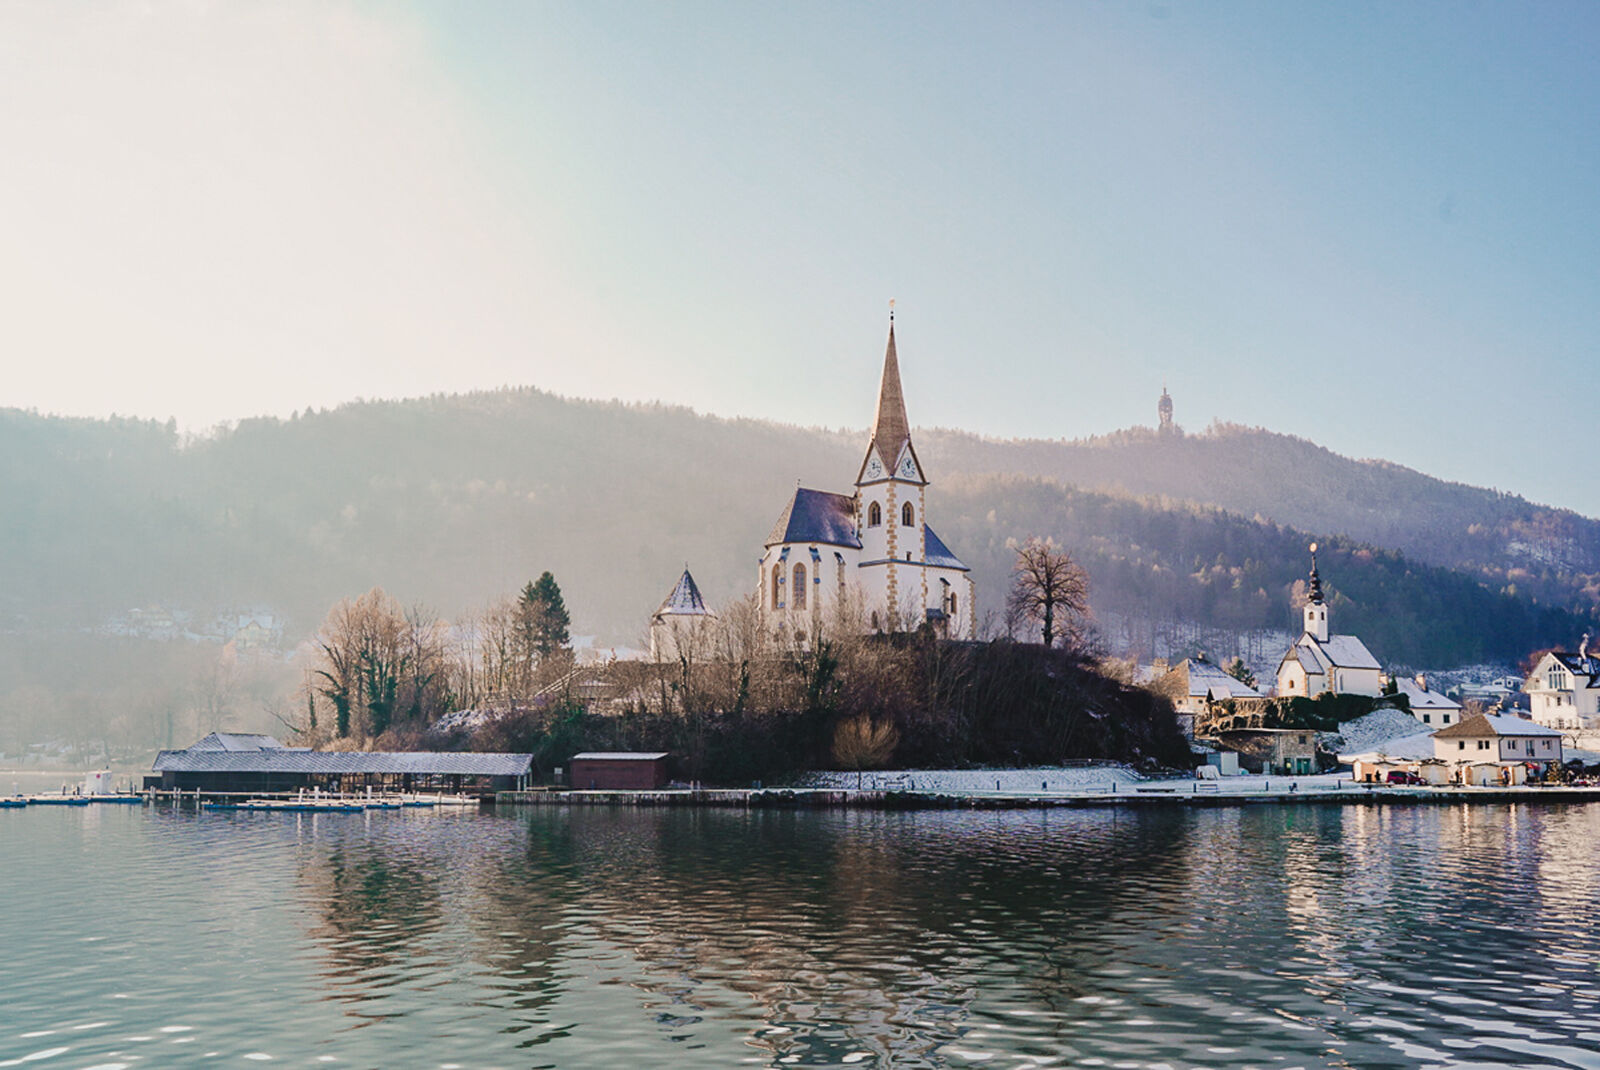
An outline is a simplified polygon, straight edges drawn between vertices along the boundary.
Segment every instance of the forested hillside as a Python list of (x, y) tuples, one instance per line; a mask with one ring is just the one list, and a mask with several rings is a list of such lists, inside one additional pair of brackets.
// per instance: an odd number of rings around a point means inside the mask
[[(865, 436), (700, 416), (680, 408), (571, 401), (528, 389), (353, 405), (285, 420), (257, 419), (188, 443), (162, 423), (49, 418), (8, 409), (0, 421), (0, 629), (88, 628), (138, 605), (213, 609), (263, 604), (288, 618), (287, 640), (310, 632), (333, 601), (376, 585), (449, 617), (511, 592), (546, 568), (559, 577), (578, 630), (618, 643), (638, 642), (648, 616), (687, 562), (714, 603), (749, 588), (762, 539), (796, 483), (848, 491)], [(954, 432), (918, 431), (918, 449), (933, 481), (929, 520), (978, 573), (981, 609), (997, 608), (1011, 558), (1007, 540), (1050, 534), (1088, 565), (1099, 612), (1247, 629), (1293, 627), (1292, 585), (1306, 570), (1305, 544), (1315, 536), (1331, 548), (1322, 559), (1342, 628), (1358, 629), (1385, 662), (1431, 666), (1515, 658), (1537, 646), (1572, 642), (1596, 617), (1600, 523), (1501, 493), (1441, 482), (1394, 465), (1345, 459), (1298, 438), (1225, 426), (1197, 435), (1138, 431), (1082, 442), (999, 442)]]

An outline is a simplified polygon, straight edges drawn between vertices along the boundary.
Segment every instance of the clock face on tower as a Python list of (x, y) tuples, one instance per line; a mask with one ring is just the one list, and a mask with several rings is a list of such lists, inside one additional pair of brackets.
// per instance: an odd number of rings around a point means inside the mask
[(869, 480), (877, 479), (882, 477), (884, 473), (883, 465), (879, 458), (875, 455), (868, 462), (865, 471), (865, 477)]
[(918, 476), (917, 467), (909, 452), (902, 460), (897, 473), (899, 477), (910, 480), (915, 480)]

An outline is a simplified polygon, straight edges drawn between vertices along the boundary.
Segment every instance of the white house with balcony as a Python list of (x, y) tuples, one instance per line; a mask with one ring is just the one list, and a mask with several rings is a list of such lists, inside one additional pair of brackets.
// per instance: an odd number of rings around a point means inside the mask
[(908, 631), (927, 623), (942, 637), (971, 640), (977, 633), (975, 586), (967, 566), (946, 546), (927, 522), (930, 484), (912, 442), (901, 383), (892, 314), (875, 421), (852, 495), (797, 487), (768, 535), (758, 567), (757, 586), (763, 621), (772, 632), (804, 638), (837, 621), (865, 631)]
[(1579, 731), (1587, 729), (1600, 729), (1600, 659), (1588, 653), (1589, 638), (1586, 634), (1577, 654), (1555, 651), (1544, 654), (1522, 686), (1529, 696), (1530, 713), (1534, 722), (1559, 730)]
[(1383, 675), (1379, 663), (1360, 639), (1353, 635), (1330, 634), (1329, 607), (1324, 597), (1316, 560), (1316, 544), (1311, 544), (1312, 562), (1309, 577), (1309, 598), (1303, 610), (1304, 631), (1280, 661), (1277, 673), (1277, 692), (1279, 697), (1313, 697), (1326, 692), (1378, 696), (1383, 693)]

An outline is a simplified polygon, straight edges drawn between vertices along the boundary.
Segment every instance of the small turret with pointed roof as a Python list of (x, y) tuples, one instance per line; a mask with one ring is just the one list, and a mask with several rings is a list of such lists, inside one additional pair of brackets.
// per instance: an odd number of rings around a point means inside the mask
[(678, 582), (656, 612), (655, 617), (658, 620), (668, 616), (705, 616), (712, 615), (706, 606), (696, 583), (686, 566)]

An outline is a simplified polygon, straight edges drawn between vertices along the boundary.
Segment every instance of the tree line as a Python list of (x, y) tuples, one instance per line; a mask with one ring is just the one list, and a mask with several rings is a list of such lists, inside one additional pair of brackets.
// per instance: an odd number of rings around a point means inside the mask
[[(1068, 758), (1103, 758), (1171, 765), (1187, 759), (1170, 702), (1107, 676), (1092, 650), (1087, 577), (1070, 556), (1049, 540), (1031, 538), (1018, 546), (1007, 617), (984, 642), (941, 641), (928, 626), (892, 634), (874, 633), (860, 599), (847, 597), (812, 632), (777, 634), (765, 626), (756, 597), (738, 599), (715, 615), (679, 623), (653, 659), (576, 667), (568, 643), (568, 612), (551, 573), (454, 626), (375, 591), (333, 607), (318, 635), (316, 664), (307, 678), (304, 736), (327, 746), (450, 747), (530, 753), (546, 775), (579, 750), (664, 750), (674, 754), (686, 778), (726, 782), (766, 780), (818, 768), (871, 768), (1053, 763)], [(466, 721), (446, 717), (459, 710), (473, 711)]]

